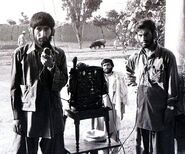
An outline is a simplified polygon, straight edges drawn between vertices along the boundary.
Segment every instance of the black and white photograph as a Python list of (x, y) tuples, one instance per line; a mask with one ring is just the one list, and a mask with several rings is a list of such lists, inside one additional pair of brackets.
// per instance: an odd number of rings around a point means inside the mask
[(0, 154), (185, 154), (185, 17), (185, 4), (183, 0), (58, 0), (2, 0), (0, 7), (0, 104)]

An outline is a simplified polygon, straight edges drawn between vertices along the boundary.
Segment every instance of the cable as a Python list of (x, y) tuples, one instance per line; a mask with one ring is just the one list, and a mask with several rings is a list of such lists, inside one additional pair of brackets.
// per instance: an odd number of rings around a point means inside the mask
[[(119, 152), (121, 149), (122, 147), (124, 154), (126, 154), (124, 146), (123, 146), (130, 137), (134, 131), (136, 127), (137, 116), (136, 116), (133, 129), (131, 131), (124, 141), (122, 143), (119, 137), (118, 138), (118, 139), (121, 144), (121, 148), (117, 151)], [(110, 98), (109, 94), (108, 93), (107, 96), (109, 100), (112, 107), (113, 109), (113, 104)], [(117, 131), (116, 126), (115, 122), (114, 125), (115, 127), (113, 128), (116, 129), (115, 131), (117, 132), (115, 133), (119, 133)], [(114, 114), (113, 112), (113, 119), (114, 119), (115, 119)], [(112, 120), (114, 121), (115, 121), (115, 120)]]
[[(136, 119), (134, 125), (134, 126), (132, 130), (125, 140), (121, 143), (124, 144), (125, 144), (126, 140), (127, 141), (134, 131), (136, 127)], [(137, 120), (137, 115), (136, 118)]]
[[(110, 98), (109, 94), (106, 94), (105, 98), (107, 96), (109, 101), (112, 108), (113, 122), (114, 127), (114, 131), (116, 134), (116, 138), (121, 145), (120, 149), (119, 147), (117, 153), (120, 152), (121, 148), (122, 149), (124, 154), (126, 154), (125, 149), (120, 139), (120, 136), (118, 135), (120, 135), (117, 129), (116, 124), (116, 116), (115, 118), (116, 114), (115, 111), (114, 113), (115, 107), (114, 108), (113, 104)], [(113, 149), (111, 153), (115, 152), (114, 151)]]

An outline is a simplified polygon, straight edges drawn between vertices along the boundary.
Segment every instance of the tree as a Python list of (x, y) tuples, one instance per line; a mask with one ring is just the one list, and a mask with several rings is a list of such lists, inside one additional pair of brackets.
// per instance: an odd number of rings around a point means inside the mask
[(10, 19), (7, 20), (8, 24), (12, 26), (11, 35), (11, 40), (13, 40), (13, 35), (14, 25), (16, 25), (16, 22), (14, 20)]
[(126, 39), (126, 43), (131, 46), (134, 46), (136, 42), (135, 35), (135, 28), (137, 24), (138, 21), (144, 19), (144, 18), (148, 18), (152, 19), (156, 23), (159, 36), (158, 34), (159, 41), (160, 44), (164, 45), (164, 35), (165, 29), (164, 31), (165, 19), (165, 0), (133, 0), (129, 0), (128, 3), (127, 7), (125, 10), (125, 14), (120, 21), (117, 26), (117, 30), (121, 36), (121, 37)]
[(103, 0), (62, 0), (62, 8), (65, 10), (67, 10), (67, 19), (71, 21), (73, 29), (76, 35), (77, 40), (79, 44), (79, 48), (82, 48), (83, 36), (84, 24), (85, 26), (86, 21), (92, 17), (92, 13), (98, 10), (102, 1)]
[(98, 16), (94, 17), (93, 22), (94, 25), (101, 28), (102, 30), (103, 28), (104, 27), (115, 34), (119, 41), (120, 39), (120, 37), (118, 31), (116, 29), (117, 24), (119, 23), (121, 18), (122, 18), (123, 14), (122, 13), (120, 14), (115, 10), (111, 10), (108, 12), (107, 13), (105, 18), (100, 16)]
[(22, 19), (19, 19), (20, 24), (24, 25), (28, 25), (29, 23), (29, 17), (27, 15), (26, 16), (24, 12), (21, 12), (21, 15)]
[(100, 27), (103, 39), (105, 39), (104, 33), (103, 30), (104, 25), (105, 27), (104, 23), (104, 19), (99, 15), (99, 16), (94, 17), (93, 22), (94, 25), (98, 27)]
[(135, 28), (137, 24), (138, 21), (144, 18), (150, 18), (154, 20), (156, 22), (159, 34), (159, 40), (160, 44), (164, 45), (164, 34), (165, 14), (165, 0), (128, 0), (126, 9), (122, 12), (118, 13), (114, 10), (110, 10), (107, 14), (105, 18), (98, 17), (94, 17), (95, 25), (99, 27), (102, 26), (115, 33), (118, 40), (120, 41), (124, 48), (128, 45), (130, 46), (134, 46), (136, 45), (135, 32)]

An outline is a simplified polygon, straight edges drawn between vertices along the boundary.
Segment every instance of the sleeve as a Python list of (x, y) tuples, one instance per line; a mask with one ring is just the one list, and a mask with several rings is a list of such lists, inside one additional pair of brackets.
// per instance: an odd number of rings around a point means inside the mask
[(172, 55), (169, 59), (168, 67), (167, 71), (168, 69), (168, 74), (167, 74), (169, 78), (168, 79), (168, 96), (167, 105), (171, 106), (175, 106), (177, 102), (178, 98), (178, 89), (179, 91), (178, 84), (178, 74), (176, 60), (174, 55), (172, 53)]
[(121, 117), (122, 114), (125, 113), (125, 106), (127, 103), (127, 94), (128, 96), (127, 86), (125, 82), (124, 76), (123, 75), (119, 73), (118, 76), (117, 80), (116, 81), (116, 85), (117, 89), (116, 87), (115, 100), (116, 101), (115, 104), (116, 106), (115, 107), (117, 111), (119, 117)]
[(12, 108), (13, 112), (13, 115), (15, 120), (19, 120), (20, 119), (22, 114), (21, 105), (22, 105), (21, 100), (21, 91), (20, 87), (21, 81), (22, 70), (22, 66), (20, 62), (20, 56), (19, 52), (15, 51), (12, 57), (12, 61), (11, 76), (11, 85), (10, 89), (11, 103)]
[(135, 54), (133, 55), (127, 60), (126, 67), (126, 82), (128, 86), (132, 85), (133, 86), (138, 85), (136, 83), (135, 68), (136, 59), (136, 55)]
[(128, 103), (128, 90), (124, 76), (121, 78), (121, 88), (122, 86), (121, 91), (122, 101), (121, 102), (125, 105), (129, 104)]
[(53, 72), (53, 77), (52, 90), (55, 91), (60, 91), (66, 84), (68, 80), (67, 64), (66, 59), (65, 52), (64, 54), (63, 49), (60, 53), (59, 51), (60, 55), (57, 55), (55, 64), (55, 68)]

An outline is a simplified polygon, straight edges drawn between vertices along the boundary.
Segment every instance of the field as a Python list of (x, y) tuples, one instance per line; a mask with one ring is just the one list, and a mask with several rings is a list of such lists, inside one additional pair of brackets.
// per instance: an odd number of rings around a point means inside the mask
[[(1, 90), (0, 97), (0, 127), (0, 154), (13, 154), (13, 151), (11, 151), (11, 145), (14, 135), (12, 131), (12, 124), (13, 120), (11, 108), (9, 92), (10, 82), (10, 66), (11, 62), (10, 58), (13, 51), (14, 50), (7, 47), (6, 49), (0, 49), (0, 92)], [(68, 63), (68, 71), (72, 66), (72, 61), (73, 57), (78, 56), (78, 62), (83, 62), (90, 65), (96, 65), (100, 66), (100, 63), (103, 58), (113, 58), (115, 65), (114, 70), (124, 72), (125, 59), (133, 52), (133, 50), (129, 50), (125, 52), (121, 48), (115, 49), (110, 44), (103, 49), (89, 49), (87, 43), (85, 44), (83, 49), (78, 49), (77, 44), (73, 43), (67, 43), (63, 44), (58, 44), (65, 50), (66, 54)], [(129, 136), (130, 133), (133, 129), (135, 121), (135, 108), (136, 110), (135, 101), (135, 95), (133, 87), (129, 87), (129, 103), (126, 107), (126, 112), (122, 121), (121, 140), (123, 143), (127, 137), (129, 137), (123, 146), (125, 150), (126, 154), (135, 154), (135, 131)], [(65, 137), (74, 137), (74, 131), (75, 133), (73, 121), (69, 117), (66, 122)], [(90, 120), (85, 120), (80, 123), (80, 134), (89, 129)], [(65, 87), (61, 92), (61, 97), (67, 99), (69, 98)], [(63, 100), (64, 108), (65, 108), (69, 105)]]

